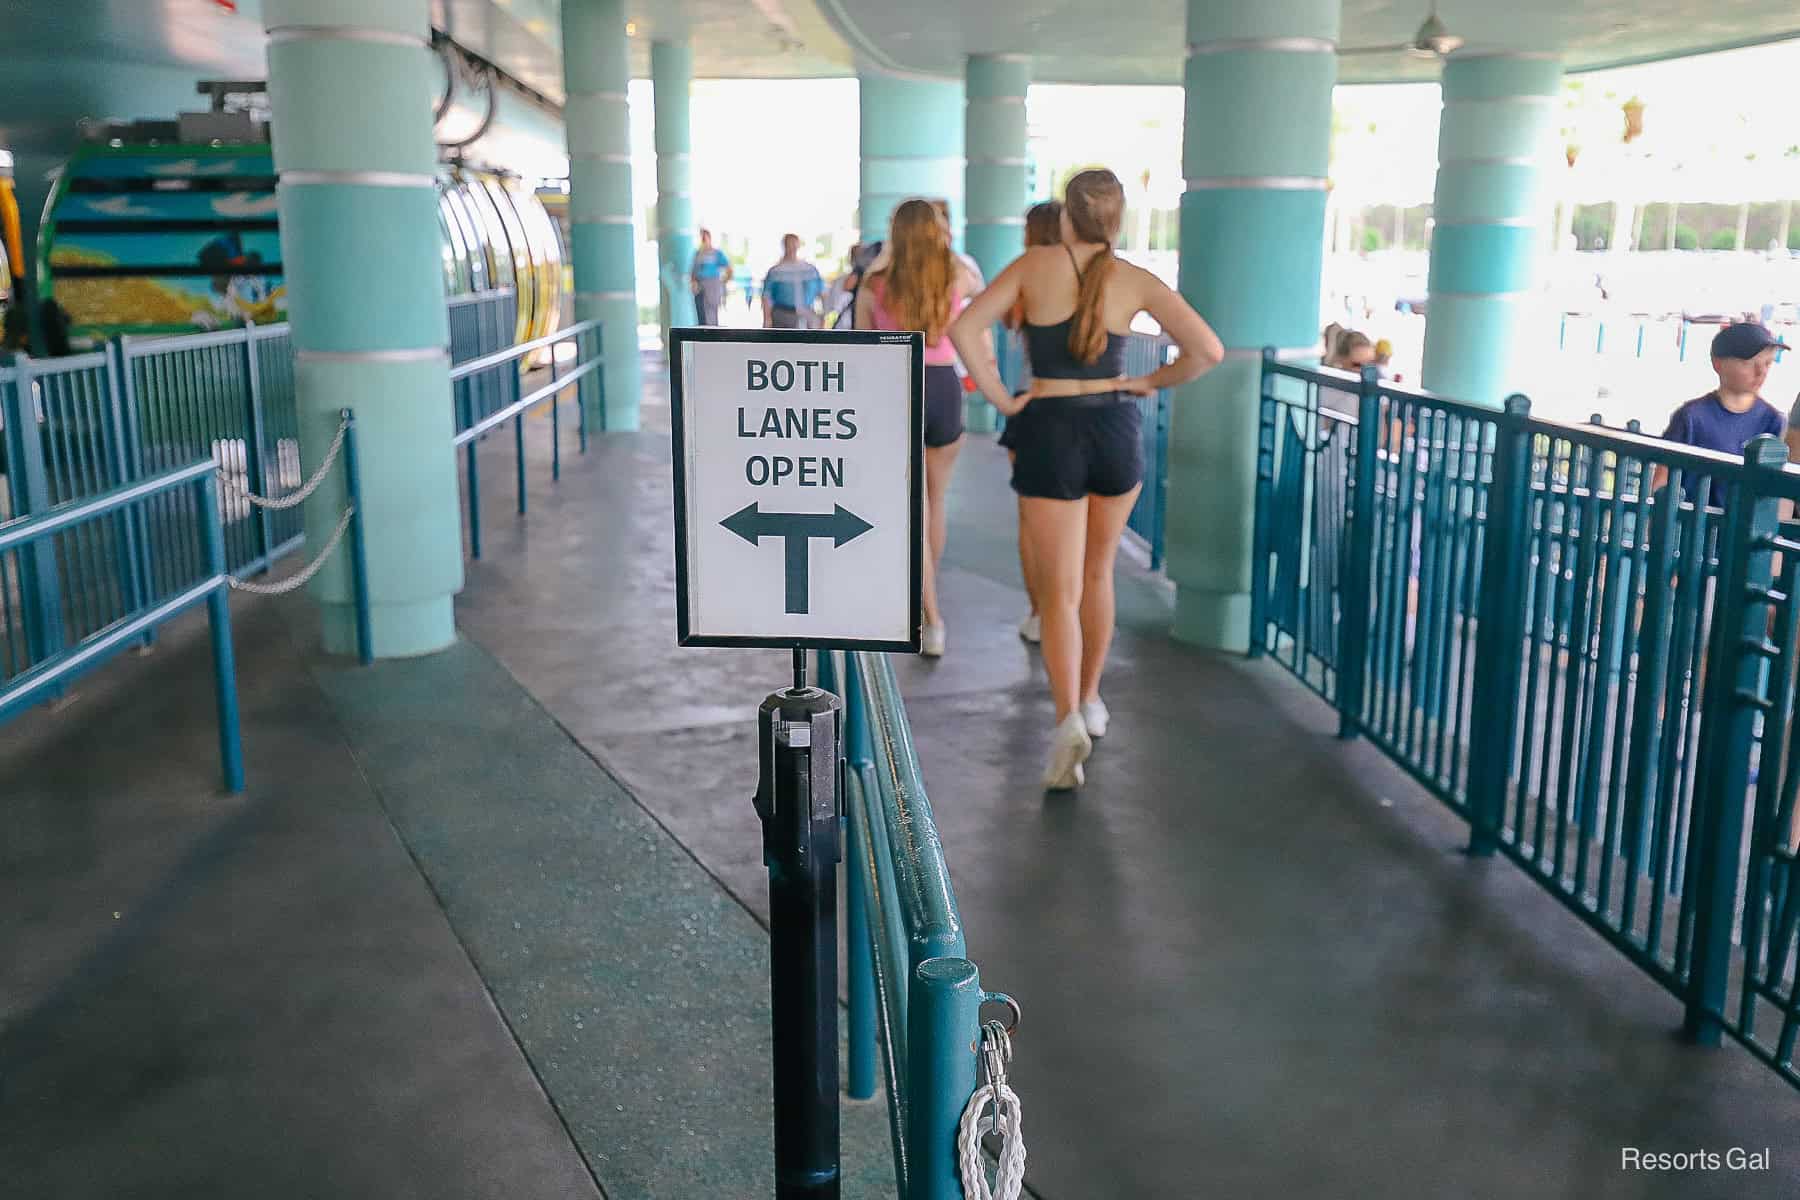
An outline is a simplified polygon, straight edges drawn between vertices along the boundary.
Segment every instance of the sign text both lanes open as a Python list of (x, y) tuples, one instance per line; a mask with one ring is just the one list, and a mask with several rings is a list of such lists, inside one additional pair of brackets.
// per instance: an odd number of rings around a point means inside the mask
[(683, 330), (672, 336), (671, 373), (676, 464), (678, 617), (683, 645), (755, 645), (917, 649), (922, 495), (921, 340), (918, 335), (876, 332)]

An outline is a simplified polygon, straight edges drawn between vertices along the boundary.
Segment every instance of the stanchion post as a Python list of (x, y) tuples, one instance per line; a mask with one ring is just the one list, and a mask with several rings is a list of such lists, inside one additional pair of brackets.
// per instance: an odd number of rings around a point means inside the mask
[(360, 497), (360, 476), (354, 411), (345, 408), (340, 414), (346, 426), (344, 447), (347, 502), (352, 510), (349, 537), (351, 579), (359, 661), (366, 666), (373, 662), (372, 634), (363, 510)]
[(1772, 590), (1773, 547), (1779, 532), (1780, 495), (1761, 476), (1779, 475), (1786, 462), (1786, 447), (1780, 439), (1766, 435), (1753, 440), (1743, 453), (1747, 469), (1736, 499), (1727, 567), (1720, 590), (1718, 629), (1711, 645), (1721, 665), (1706, 678), (1693, 822), (1696, 827), (1697, 898), (1693, 949), (1683, 1033), (1696, 1044), (1715, 1046), (1721, 1043), (1740, 895), (1739, 864), (1750, 792), (1748, 773), (1758, 714), (1773, 711), (1764, 693), (1770, 664), (1779, 651), (1767, 638), (1776, 597)]
[(1276, 403), (1272, 369), (1276, 362), (1276, 350), (1273, 346), (1264, 348), (1262, 355), (1253, 514), (1253, 556), (1251, 568), (1250, 623), (1247, 657), (1256, 658), (1263, 654), (1267, 638), (1269, 571), (1269, 543), (1272, 531), (1276, 435), (1275, 431)]
[(963, 1200), (958, 1168), (957, 1135), (962, 1113), (977, 1085), (976, 1045), (979, 1039), (979, 1013), (982, 997), (976, 965), (964, 958), (943, 957), (925, 960), (914, 969), (910, 982), (907, 1022), (907, 1079), (909, 1088), (906, 1129), (910, 1186), (907, 1200)]
[(233, 793), (243, 792), (245, 785), (234, 655), (230, 622), (228, 577), (217, 480), (210, 474), (199, 482), (200, 518), (206, 566), (215, 583), (207, 599), (211, 642), (215, 672), (215, 689), (223, 779), (226, 789)]
[(1529, 401), (1521, 394), (1507, 398), (1504, 413), (1497, 418), (1479, 599), (1477, 603), (1476, 656), (1471, 709), (1475, 715), (1469, 754), (1469, 808), (1471, 835), (1468, 851), (1472, 856), (1489, 856), (1496, 850), (1502, 826), (1514, 741), (1520, 721), (1520, 673), (1524, 627), (1524, 559), (1529, 542), (1530, 452)]
[[(866, 889), (866, 874), (859, 859), (847, 872), (848, 1022), (849, 1053), (847, 1093), (853, 1100), (869, 1100), (875, 1095), (877, 1074), (877, 1021), (869, 919), (870, 898)], [(859, 672), (855, 660), (856, 651), (846, 651), (842, 696), (844, 707), (844, 752), (849, 771), (855, 771), (866, 756), (866, 716)], [(862, 825), (867, 815), (865, 807), (849, 804), (847, 787), (845, 797), (847, 844), (860, 856), (867, 839)]]
[[(555, 386), (551, 393), (550, 407), (552, 431), (552, 474), (553, 482), (560, 482), (560, 423), (559, 418), (560, 386)], [(550, 347), (550, 366), (551, 384), (558, 385), (560, 381), (560, 374), (557, 359), (557, 350), (562, 343), (553, 343)]]
[(795, 686), (770, 694), (759, 709), (759, 781), (754, 803), (762, 824), (764, 855), (770, 878), (771, 983), (776, 1200), (835, 1200), (840, 1194), (837, 987), (837, 869), (840, 853), (839, 755), (842, 707), (835, 696), (805, 684), (805, 651), (794, 650)]
[(1377, 471), (1381, 441), (1381, 400), (1379, 372), (1369, 365), (1361, 373), (1349, 520), (1347, 553), (1339, 557), (1342, 616), (1339, 628), (1339, 675), (1338, 680), (1339, 738), (1353, 738), (1361, 730), (1371, 615), (1371, 598), (1378, 506), (1376, 500)]

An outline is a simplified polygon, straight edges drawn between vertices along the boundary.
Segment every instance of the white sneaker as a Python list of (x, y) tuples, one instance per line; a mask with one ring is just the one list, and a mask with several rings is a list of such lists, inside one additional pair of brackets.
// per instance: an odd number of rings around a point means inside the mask
[(1091, 738), (1101, 738), (1105, 736), (1110, 722), (1110, 712), (1102, 699), (1096, 698), (1094, 702), (1081, 704), (1080, 710), (1086, 728)]
[(1081, 787), (1085, 781), (1085, 774), (1082, 764), (1091, 754), (1092, 742), (1079, 711), (1069, 714), (1055, 729), (1050, 759), (1043, 777), (1043, 784), (1047, 790), (1071, 790)]
[(940, 657), (945, 653), (947, 635), (945, 626), (941, 623), (924, 625), (921, 632), (921, 655), (929, 657)]
[(1019, 623), (1019, 636), (1028, 643), (1037, 644), (1041, 642), (1041, 618), (1037, 612), (1032, 612)]

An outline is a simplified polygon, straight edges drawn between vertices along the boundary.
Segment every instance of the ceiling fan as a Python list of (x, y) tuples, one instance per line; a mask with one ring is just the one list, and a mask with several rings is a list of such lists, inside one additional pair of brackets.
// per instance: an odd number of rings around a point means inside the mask
[(1409, 42), (1377, 46), (1340, 48), (1338, 52), (1340, 56), (1379, 54), (1406, 52), (1423, 57), (1434, 58), (1447, 55), (1464, 45), (1464, 38), (1451, 33), (1438, 15), (1436, 2), (1433, 0), (1428, 15)]

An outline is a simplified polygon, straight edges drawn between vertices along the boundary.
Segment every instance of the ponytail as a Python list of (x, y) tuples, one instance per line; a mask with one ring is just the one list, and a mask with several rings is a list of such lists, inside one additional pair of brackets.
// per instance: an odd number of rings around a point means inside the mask
[(1068, 346), (1071, 356), (1078, 362), (1089, 365), (1097, 363), (1107, 348), (1109, 336), (1102, 305), (1106, 284), (1116, 260), (1111, 244), (1105, 244), (1080, 274), (1076, 308), (1072, 317)]

